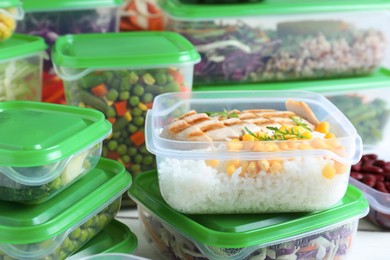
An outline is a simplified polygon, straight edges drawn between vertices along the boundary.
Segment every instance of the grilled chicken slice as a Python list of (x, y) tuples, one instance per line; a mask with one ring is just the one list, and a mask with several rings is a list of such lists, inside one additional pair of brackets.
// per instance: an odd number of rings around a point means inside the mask
[(319, 120), (317, 119), (315, 115), (311, 109), (305, 102), (301, 101), (296, 101), (291, 99), (287, 99), (286, 104), (285, 103), (287, 110), (291, 111), (295, 113), (301, 117), (305, 119), (315, 126), (319, 124)]

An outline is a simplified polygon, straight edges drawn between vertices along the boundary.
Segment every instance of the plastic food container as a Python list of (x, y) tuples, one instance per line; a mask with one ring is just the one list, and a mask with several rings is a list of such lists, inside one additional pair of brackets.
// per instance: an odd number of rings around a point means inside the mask
[(21, 2), (18, 0), (3, 0), (0, 4), (0, 42), (5, 40), (11, 37), (15, 30), (17, 25), (17, 21), (22, 20), (24, 16), (24, 12), (21, 6)]
[(278, 90), (282, 91), (295, 90), (303, 90), (317, 92), (325, 96), (344, 113), (354, 126), (361, 137), (364, 145), (368, 149), (376, 148), (379, 149), (386, 149), (390, 144), (390, 136), (387, 134), (390, 130), (390, 99), (385, 93), (389, 92), (390, 76), (390, 70), (382, 69), (369, 77), (361, 77), (329, 80), (325, 81), (312, 81), (300, 82), (278, 83), (269, 83), (238, 85), (215, 85), (194, 87), (192, 91), (221, 91), (264, 90)]
[[(113, 135), (103, 143), (103, 156), (117, 160), (126, 166), (129, 171), (135, 174), (142, 171), (155, 168), (155, 158), (145, 149), (144, 124), (147, 109), (152, 107), (154, 98), (160, 94), (170, 92), (188, 92), (192, 89), (193, 64), (199, 61), (199, 55), (191, 44), (184, 38), (176, 33), (166, 32), (130, 32), (132, 33), (76, 35), (65, 36), (58, 39), (53, 50), (53, 60), (57, 73), (64, 82), (67, 104), (90, 107), (97, 109), (104, 113), (113, 126)], [(120, 46), (120, 48), (112, 48), (112, 46)]]
[[(162, 0), (160, 5), (166, 16), (165, 29), (181, 33), (193, 43), (202, 56), (202, 61), (195, 66), (194, 85), (225, 83), (234, 83), (315, 79), (365, 75), (372, 73), (383, 64), (383, 58), (388, 57), (387, 42), (389, 31), (381, 26), (389, 22), (387, 14), (390, 4), (387, 0), (361, 1), (357, 4), (350, 1), (323, 1), (313, 3), (306, 1), (297, 3), (286, 0), (272, 0), (251, 2), (247, 1), (222, 4), (196, 3), (184, 0)], [(367, 18), (362, 21), (363, 16)]]
[(385, 229), (390, 229), (390, 157), (387, 150), (372, 149), (374, 150), (366, 150), (362, 158), (359, 163), (353, 166), (350, 179), (350, 184), (351, 184), (362, 190), (370, 205), (370, 210), (368, 215), (368, 219), (379, 227)]
[(46, 46), (42, 38), (34, 36), (16, 34), (6, 41), (2, 42), (0, 40), (0, 101), (19, 100), (24, 100), (41, 101), (42, 75), (42, 64), (44, 53)]
[(157, 0), (127, 0), (125, 6), (121, 10), (120, 31), (142, 31), (146, 30), (151, 31), (162, 31), (164, 22), (162, 10), (157, 6)]
[[(338, 202), (345, 195), (351, 166), (361, 158), (361, 140), (353, 126), (337, 108), (324, 97), (315, 93), (295, 91), (241, 91), (223, 92), (169, 93), (156, 97), (153, 107), (147, 114), (146, 131), (146, 141), (147, 149), (157, 156), (157, 164), (161, 193), (168, 204), (180, 212), (197, 214), (220, 213), (246, 213), (275, 212), (310, 211), (327, 209)], [(325, 138), (316, 131), (311, 131), (308, 138), (304, 137), (304, 132), (309, 130), (294, 130), (299, 135), (291, 136), (292, 128), (287, 128), (288, 123), (297, 127), (304, 119), (296, 114), (292, 115), (290, 109), (286, 110), (285, 104), (290, 99), (307, 104), (319, 121), (327, 121), (330, 126), (329, 130), (335, 137)], [(178, 137), (186, 134), (190, 137), (202, 136), (202, 128), (204, 139), (191, 140), (187, 139), (170, 139), (171, 131)], [(207, 136), (229, 133), (233, 131), (232, 138), (207, 140)], [(263, 127), (269, 121), (272, 127), (267, 125), (267, 134), (253, 133), (258, 124)], [(272, 116), (274, 112), (267, 109), (276, 109), (284, 118), (279, 119)], [(255, 139), (243, 139), (244, 134), (248, 137), (259, 134)], [(245, 129), (236, 130), (232, 127), (240, 127), (244, 123)], [(195, 110), (200, 117), (196, 115), (185, 116)], [(183, 121), (187, 122), (191, 127), (182, 127)], [(237, 131), (241, 136), (235, 137)], [(256, 109), (266, 109), (260, 112)]]
[[(26, 13), (24, 19), (18, 25), (17, 32), (36, 35), (45, 38), (47, 44), (51, 47), (59, 36), (69, 34), (114, 32), (119, 30), (119, 9), (124, 4), (124, 0), (53, 0), (49, 1), (43, 0), (27, 0), (23, 2), (23, 7)], [(65, 100), (63, 87), (61, 80), (56, 76), (52, 67), (52, 61), (49, 59), (44, 62), (44, 74), (42, 100), (46, 102), (65, 104)]]
[(77, 259), (79, 260), (84, 257), (86, 258), (93, 255), (98, 254), (112, 254), (133, 253), (136, 249), (138, 244), (138, 240), (135, 234), (130, 230), (128, 226), (119, 221), (114, 219), (100, 232), (89, 241), (73, 255), (67, 258), (68, 260)]
[(111, 125), (99, 111), (83, 108), (39, 102), (19, 101), (0, 102), (0, 200), (4, 200), (29, 204), (38, 204), (47, 200), (71, 184), (95, 166), (101, 155), (103, 141), (111, 132)]
[(73, 253), (98, 233), (115, 217), (120, 208), (121, 196), (131, 185), (131, 177), (119, 163), (106, 159), (101, 159), (95, 169), (56, 196), (41, 205), (26, 205), (22, 207), (15, 207), (15, 204), (2, 201), (0, 205), (1, 210), (0, 217), (0, 253), (4, 258), (19, 259), (64, 259)]
[(252, 214), (241, 214), (238, 218), (235, 214), (213, 215), (187, 215), (176, 211), (166, 204), (159, 191), (156, 171), (151, 171), (136, 177), (128, 193), (138, 204), (141, 228), (146, 236), (165, 259), (243, 259), (247, 260), (252, 259), (347, 259), (355, 240), (358, 221), (368, 213), (368, 203), (361, 192), (350, 184), (344, 197), (333, 208), (323, 211), (306, 213)]
[(110, 253), (106, 253), (108, 254), (99, 254), (86, 257), (79, 259), (82, 260), (147, 260), (147, 258), (139, 257), (134, 255), (126, 254)]

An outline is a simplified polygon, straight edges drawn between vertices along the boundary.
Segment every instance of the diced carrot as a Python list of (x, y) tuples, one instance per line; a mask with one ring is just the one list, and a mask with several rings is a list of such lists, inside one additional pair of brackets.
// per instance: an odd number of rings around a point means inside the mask
[(112, 159), (115, 160), (120, 157), (119, 153), (118, 153), (114, 151), (109, 151), (107, 155), (106, 154), (106, 158)]
[(125, 101), (118, 101), (114, 103), (114, 105), (116, 112), (118, 116), (122, 116), (126, 113), (127, 109), (127, 102)]
[(186, 86), (181, 86), (180, 88), (181, 92), (189, 92), (190, 91), (189, 88), (185, 87)]
[(137, 146), (138, 146), (144, 143), (145, 141), (145, 136), (143, 132), (142, 131), (138, 131), (134, 133), (130, 136), (130, 140)]
[(153, 102), (149, 102), (151, 103), (145, 103), (144, 105), (149, 109), (151, 109), (153, 106)]
[(180, 85), (182, 85), (184, 81), (184, 77), (183, 76), (179, 70), (175, 70), (169, 69), (168, 71), (170, 75), (174, 78), (175, 82), (179, 84)]
[(160, 9), (154, 4), (149, 2), (147, 2), (147, 9), (150, 13), (155, 14), (161, 13)]
[(114, 123), (115, 125), (116, 119), (117, 118), (112, 117), (106, 119), (113, 125)]
[(96, 86), (92, 88), (91, 87), (91, 91), (95, 96), (100, 97), (101, 97), (107, 94), (108, 91), (106, 86), (103, 84), (101, 84)]
[(307, 245), (309, 246), (302, 247), (297, 251), (299, 252), (307, 252), (317, 250), (317, 246), (313, 245)]
[(148, 24), (149, 30), (158, 31), (162, 31), (163, 29), (163, 22), (162, 18), (158, 17), (160, 18), (148, 18)]

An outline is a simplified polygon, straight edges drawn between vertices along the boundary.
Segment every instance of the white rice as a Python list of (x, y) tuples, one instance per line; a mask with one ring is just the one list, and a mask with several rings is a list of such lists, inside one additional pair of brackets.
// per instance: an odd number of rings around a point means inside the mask
[(330, 179), (324, 178), (322, 174), (323, 167), (327, 164), (333, 164), (332, 159), (321, 157), (305, 157), (292, 160), (285, 160), (283, 170), (274, 174), (261, 171), (254, 177), (240, 176), (241, 166), (231, 176), (206, 165), (204, 160), (183, 160), (168, 158), (159, 158), (158, 166), (159, 183), (162, 195), (166, 202), (175, 209), (184, 213), (204, 214), (213, 213), (250, 213), (273, 212), (288, 212), (311, 211), (327, 209), (335, 204), (344, 196), (348, 183), (349, 173), (339, 174)]

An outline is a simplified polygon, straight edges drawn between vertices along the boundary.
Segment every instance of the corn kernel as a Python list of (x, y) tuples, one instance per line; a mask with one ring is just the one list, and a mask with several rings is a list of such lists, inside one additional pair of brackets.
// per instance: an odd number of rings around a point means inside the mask
[(300, 143), (302, 144), (299, 144), (298, 149), (301, 150), (312, 150), (312, 147), (308, 144), (304, 143)]
[(256, 162), (252, 161), (251, 161), (248, 166), (247, 168), (247, 172), (249, 176), (254, 177), (257, 175), (258, 171)]
[(276, 144), (272, 143), (266, 143), (264, 146), (264, 150), (267, 152), (274, 152), (279, 150), (278, 146)]
[(285, 142), (280, 142), (279, 145), (279, 149), (282, 150), (289, 150), (289, 147), (287, 143)]
[(236, 171), (236, 167), (233, 165), (229, 165), (226, 169), (226, 173), (231, 176)]
[(241, 171), (240, 176), (244, 176), (247, 170), (248, 164), (249, 166), (249, 161), (243, 161), (241, 165)]
[(257, 152), (261, 152), (264, 151), (265, 147), (264, 149), (264, 144), (261, 142), (256, 142), (253, 148), (253, 151)]
[(282, 162), (276, 160), (274, 161), (273, 161), (269, 169), (270, 173), (280, 173), (283, 169), (284, 168)]
[(319, 122), (319, 123), (317, 126), (316, 124), (315, 131), (326, 134), (329, 132), (330, 128), (329, 122)]
[(327, 133), (325, 136), (326, 139), (329, 139), (336, 138), (335, 134), (333, 133)]
[(253, 136), (249, 134), (244, 134), (242, 137), (242, 141), (254, 141), (255, 140), (254, 136)]
[(127, 110), (123, 116), (125, 119), (125, 120), (129, 122), (132, 121), (132, 116), (130, 112), (128, 111)]
[(337, 174), (343, 174), (347, 172), (349, 168), (349, 166), (345, 164), (343, 164), (339, 162), (335, 162), (334, 165), (336, 175)]
[(227, 165), (232, 165), (236, 167), (239, 167), (241, 164), (240, 160), (229, 160), (227, 163)]
[(269, 162), (266, 160), (261, 160), (257, 161), (257, 163), (259, 167), (262, 171), (268, 171), (268, 170), (270, 166)]
[(322, 174), (325, 178), (330, 179), (331, 179), (335, 176), (336, 172), (333, 166), (329, 164), (327, 164), (322, 170)]
[(140, 102), (138, 105), (138, 109), (139, 108), (143, 111), (149, 110), (148, 109), (148, 107), (144, 104)]
[(218, 166), (220, 162), (217, 160), (206, 160), (206, 165), (210, 167), (216, 167)]
[(228, 149), (228, 150), (233, 151), (237, 151), (242, 149), (243, 148), (243, 144), (237, 139), (235, 139), (231, 140), (231, 141), (227, 143)]
[(291, 128), (292, 127), (289, 127), (284, 125), (280, 127), (279, 130), (283, 132), (289, 132)]
[(111, 133), (106, 139), (108, 140), (112, 138), (113, 134), (112, 131)]
[(312, 136), (311, 132), (307, 131), (306, 131), (302, 133), (302, 137), (306, 139), (311, 139), (312, 137)]

